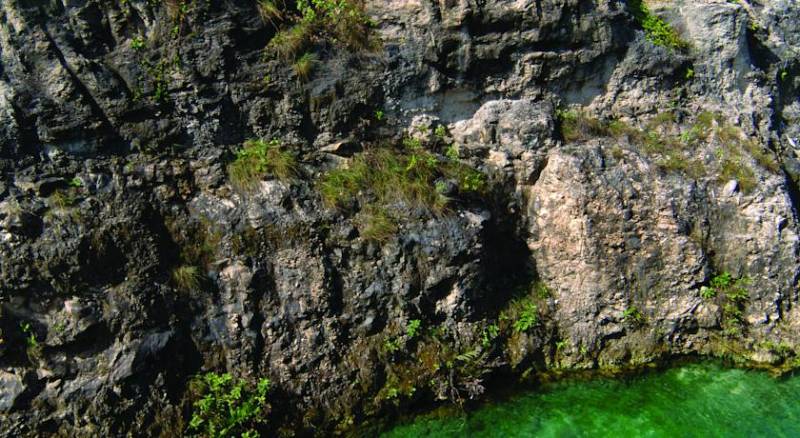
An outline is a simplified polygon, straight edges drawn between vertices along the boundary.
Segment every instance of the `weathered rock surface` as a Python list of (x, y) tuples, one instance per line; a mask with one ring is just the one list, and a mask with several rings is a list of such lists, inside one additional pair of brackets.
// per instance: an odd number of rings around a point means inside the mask
[[(672, 23), (691, 48), (680, 52), (651, 44), (620, 1), (547, 0), (535, 1), (411, 0), (365, 1), (381, 49), (357, 54), (327, 46), (306, 82), (288, 64), (263, 51), (276, 30), (257, 16), (254, 1), (196, 2), (178, 25), (159, 1), (0, 1), (0, 4), (0, 436), (173, 436), (185, 432), (191, 398), (186, 385), (197, 372), (224, 369), (241, 378), (270, 377), (274, 385), (271, 427), (304, 435), (323, 435), (421, 401), (478, 398), (494, 377), (557, 369), (623, 367), (686, 355), (709, 354), (786, 367), (800, 355), (800, 249), (798, 216), (800, 165), (800, 5), (790, 0), (764, 2), (688, 1), (660, 2), (651, 9)], [(482, 196), (460, 200), (438, 215), (403, 205), (408, 217), (382, 242), (363, 237), (354, 212), (324, 206), (315, 178), (376, 143), (414, 137), (442, 158), (453, 155), (489, 176), (490, 190)], [(600, 119), (618, 119), (647, 131), (665, 109), (675, 111), (667, 130), (686, 135), (702, 111), (722, 113), (718, 132), (743, 134), (757, 145), (736, 158), (756, 187), (718, 164), (724, 137), (692, 143), (691, 156), (706, 167), (703, 174), (669, 170), (641, 144), (614, 135), (568, 141), (560, 134), (559, 114), (572, 104)], [(299, 176), (288, 181), (266, 178), (252, 191), (239, 191), (229, 183), (226, 168), (247, 138), (279, 139), (300, 156)], [(538, 321), (529, 331), (509, 328), (517, 296), (541, 280), (550, 291), (535, 296)], [(702, 297), (701, 290), (723, 271), (748, 282), (746, 302)], [(189, 259), (201, 270), (197, 287), (179, 287), (170, 273)], [(425, 336), (409, 336), (407, 326), (420, 320)], [(402, 340), (405, 351), (387, 353), (386, 342)], [(456, 192), (455, 181), (429, 189)], [(754, 150), (779, 164), (772, 170)], [(461, 365), (440, 369), (441, 357)]]

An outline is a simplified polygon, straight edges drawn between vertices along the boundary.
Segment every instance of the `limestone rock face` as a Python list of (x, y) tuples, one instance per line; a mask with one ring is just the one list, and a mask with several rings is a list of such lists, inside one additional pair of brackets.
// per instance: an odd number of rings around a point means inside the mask
[[(144, 0), (6, 1), (0, 6), (0, 436), (175, 436), (185, 433), (193, 399), (190, 382), (199, 372), (226, 372), (248, 381), (268, 376), (273, 383), (265, 433), (328, 434), (426, 402), (481, 398), (496, 376), (533, 376), (545, 370), (627, 367), (693, 354), (733, 356), (743, 362), (790, 369), (800, 357), (800, 251), (798, 215), (800, 162), (800, 5), (793, 0), (728, 2), (719, 0), (653, 2), (649, 9), (670, 24), (688, 47), (679, 50), (653, 44), (623, 2), (599, 0), (365, 0), (363, 7), (371, 21), (371, 44), (357, 52), (318, 38), (305, 48), (317, 56), (308, 75), (270, 49), (277, 27), (259, 17), (255, 1), (194, 2), (182, 13), (172, 3)], [(386, 144), (410, 159), (394, 171), (406, 176), (422, 163), (443, 168), (415, 196), (436, 199), (433, 208), (400, 195), (380, 205), (367, 187), (333, 208), (321, 195), (321, 178), (333, 169), (347, 169)], [(231, 182), (229, 167), (246, 139), (278, 140), (296, 162), (287, 179), (266, 175), (246, 190)], [(713, 279), (727, 276), (727, 284), (712, 290)]]

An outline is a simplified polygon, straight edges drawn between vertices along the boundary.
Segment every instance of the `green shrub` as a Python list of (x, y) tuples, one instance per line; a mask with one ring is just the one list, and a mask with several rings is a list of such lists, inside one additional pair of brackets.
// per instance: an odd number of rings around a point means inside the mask
[(260, 380), (254, 386), (241, 380), (234, 380), (229, 373), (219, 374), (210, 372), (198, 377), (192, 384), (193, 390), (200, 399), (194, 402), (192, 415), (189, 425), (189, 432), (199, 434), (211, 438), (219, 438), (236, 436), (247, 437), (258, 437), (256, 429), (266, 423), (264, 418), (267, 412), (268, 405), (266, 399), (270, 384), (269, 380), (265, 378)]
[[(43, 351), (42, 346), (37, 339), (37, 338), (33, 329), (29, 323), (20, 323), (20, 329), (25, 337), (26, 347), (26, 353), (29, 360), (33, 365), (38, 360), (42, 358)], [(0, 335), (0, 341), (2, 341), (2, 337)]]
[(282, 30), (277, 33), (270, 42), (268, 47), (280, 58), (284, 60), (292, 60), (304, 50), (310, 43), (313, 33), (313, 29), (311, 25), (306, 23), (301, 22), (287, 29)]
[(20, 328), (23, 333), (26, 337), (26, 343), (28, 348), (38, 348), (39, 344), (33, 331), (29, 323), (20, 323)]
[(264, 177), (271, 176), (281, 180), (287, 180), (297, 175), (298, 167), (295, 156), (292, 152), (283, 150), (281, 143), (277, 140), (266, 141), (262, 140), (249, 140), (244, 143), (243, 148), (236, 153), (236, 158), (228, 167), (228, 172), (231, 183), (236, 187), (242, 189), (253, 189)]
[(667, 22), (650, 12), (643, 0), (628, 0), (629, 10), (638, 24), (640, 24), (644, 30), (648, 40), (657, 45), (673, 49), (683, 50), (689, 47), (688, 43), (682, 40), (676, 31)]

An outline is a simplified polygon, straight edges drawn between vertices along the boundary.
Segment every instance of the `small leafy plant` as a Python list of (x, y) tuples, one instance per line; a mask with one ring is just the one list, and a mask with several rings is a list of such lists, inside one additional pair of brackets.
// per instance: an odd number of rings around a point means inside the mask
[(408, 339), (414, 339), (419, 333), (421, 326), (421, 321), (418, 319), (413, 319), (408, 322), (406, 329), (406, 335)]
[(746, 277), (736, 279), (728, 272), (721, 272), (713, 277), (708, 286), (701, 287), (700, 295), (705, 299), (712, 299), (720, 296), (724, 301), (721, 304), (724, 333), (729, 336), (735, 336), (741, 333), (745, 323), (744, 309), (749, 296), (747, 287), (751, 281)]
[(243, 380), (236, 380), (228, 373), (220, 374), (209, 372), (198, 377), (192, 384), (195, 393), (201, 398), (193, 403), (194, 410), (188, 428), (189, 432), (212, 438), (219, 438), (237, 436), (254, 438), (258, 436), (257, 427), (264, 425), (268, 406), (266, 397), (270, 387), (270, 381), (265, 378), (260, 379), (254, 386)]
[(481, 338), (481, 344), (484, 349), (489, 348), (493, 340), (497, 338), (500, 330), (498, 324), (490, 324), (483, 330)]
[(42, 354), (42, 346), (38, 341), (35, 334), (33, 329), (29, 323), (20, 323), (20, 328), (22, 332), (25, 336), (26, 345), (27, 349), (26, 350), (28, 357), (31, 362), (35, 361), (37, 359), (41, 358)]
[(513, 322), (512, 326), (515, 333), (519, 333), (526, 332), (537, 324), (538, 320), (538, 308), (536, 304), (531, 301), (525, 301), (522, 305), (518, 318)]
[(643, 324), (645, 320), (644, 316), (639, 309), (635, 306), (631, 306), (624, 310), (622, 315), (625, 322), (632, 324), (637, 325)]

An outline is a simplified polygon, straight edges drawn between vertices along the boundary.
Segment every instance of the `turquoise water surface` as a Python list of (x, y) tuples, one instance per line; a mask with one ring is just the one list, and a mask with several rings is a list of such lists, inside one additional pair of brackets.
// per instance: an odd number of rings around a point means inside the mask
[(694, 364), (624, 380), (605, 379), (554, 383), (530, 393), (485, 406), (467, 414), (442, 418), (421, 417), (408, 424), (398, 426), (382, 436), (391, 437), (590, 437), (800, 437), (800, 376), (777, 380), (762, 372), (723, 368), (716, 364)]

